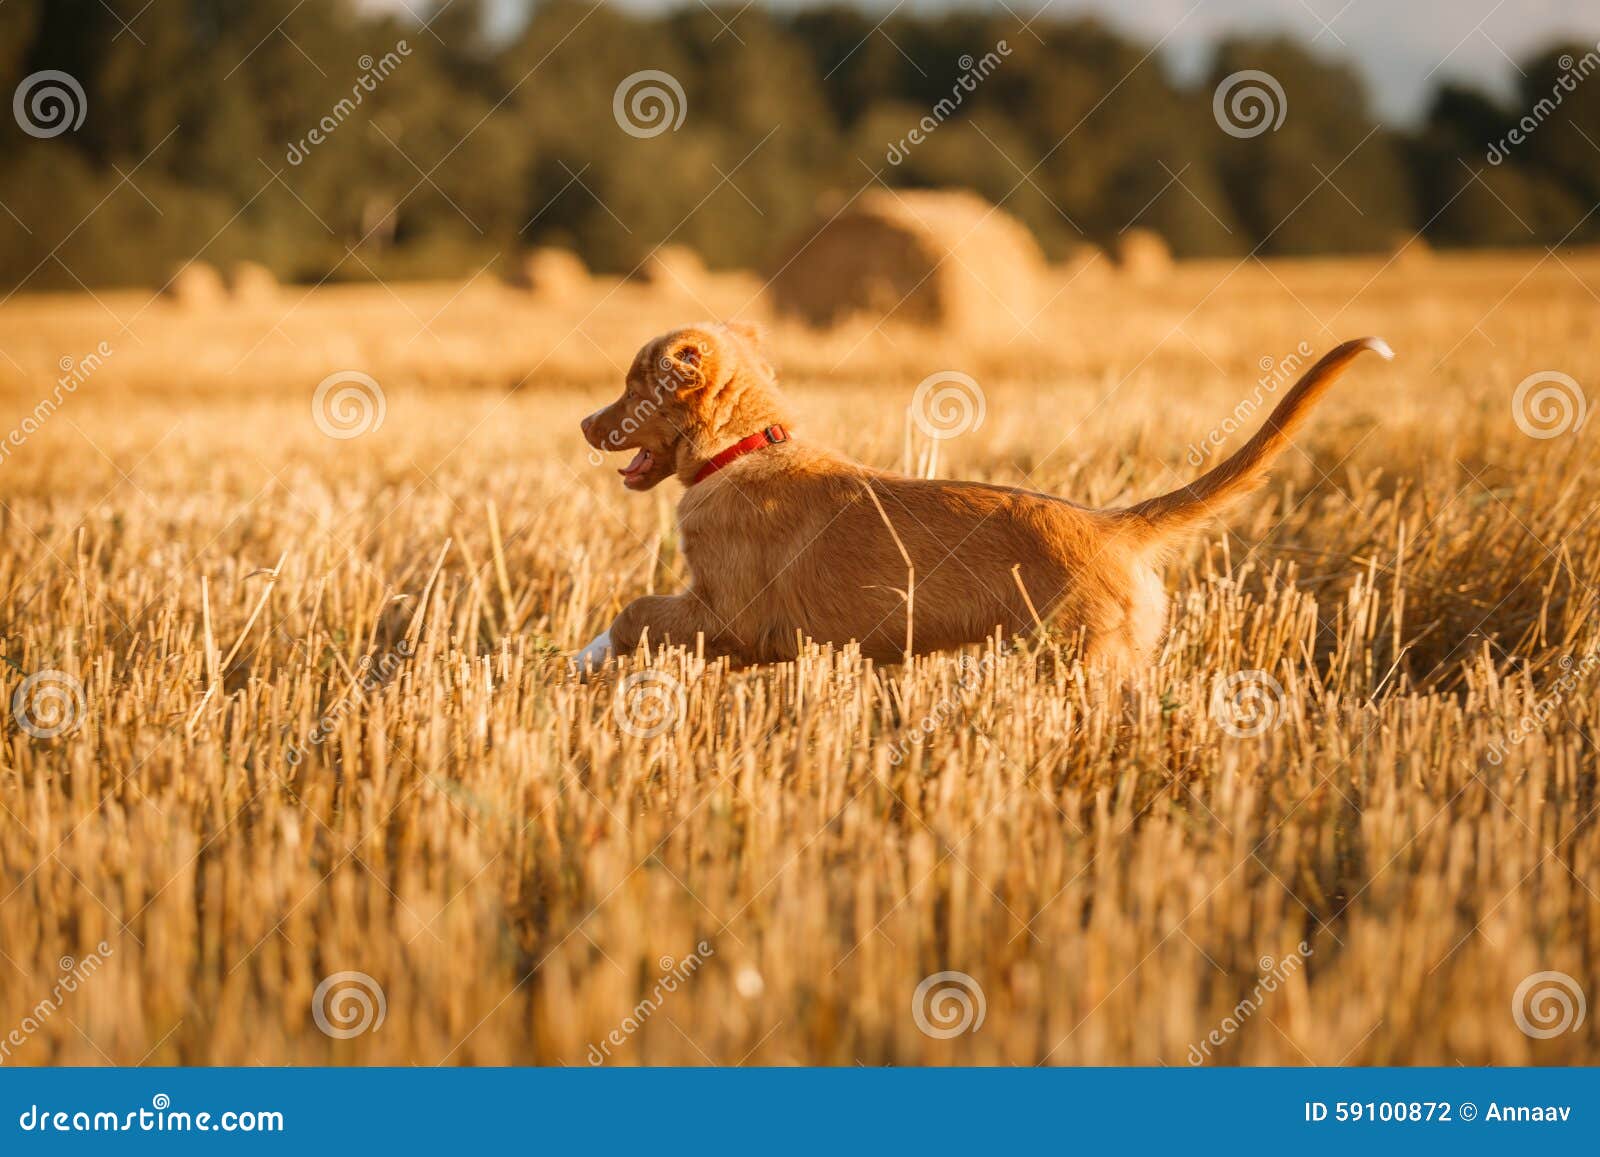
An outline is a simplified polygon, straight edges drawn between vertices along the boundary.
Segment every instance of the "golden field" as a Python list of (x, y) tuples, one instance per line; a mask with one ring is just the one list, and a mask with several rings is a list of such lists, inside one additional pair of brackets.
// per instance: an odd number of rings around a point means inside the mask
[[(1034, 487), (1097, 505), (1127, 503), (1197, 475), (1190, 453), (1286, 357), (1370, 332), (1389, 339), (1398, 360), (1358, 362), (1260, 495), (1171, 566), (1172, 629), (1160, 659), (1125, 688), (1077, 665), (1070, 638), (877, 670), (846, 651), (815, 650), (793, 665), (732, 672), (678, 653), (650, 657), (683, 691), (681, 719), (650, 737), (619, 726), (616, 676), (579, 686), (564, 664), (631, 597), (680, 584), (672, 483), (641, 497), (588, 457), (576, 421), (614, 394), (637, 345), (676, 322), (761, 312), (756, 280), (725, 275), (691, 293), (600, 283), (587, 296), (547, 303), (494, 284), (284, 288), (274, 300), (188, 311), (139, 293), (12, 298), (0, 306), (0, 442), (103, 342), (111, 352), (0, 458), (0, 654), (7, 705), (37, 672), (59, 672), (83, 690), (58, 736), (5, 712), (0, 774), (0, 1039), (4, 1064), (1192, 1064), (1563, 1064), (1600, 1062), (1600, 1009), (1552, 1036), (1528, 1035), (1560, 1010), (1518, 987), (1536, 972), (1563, 972), (1590, 1006), (1600, 1000), (1599, 659), (1596, 423), (1533, 438), (1514, 420), (1513, 392), (1536, 371), (1600, 385), (1600, 255), (1564, 251), (1384, 261), (1189, 263), (1151, 286), (1089, 277), (1066, 284), (1018, 341), (962, 344), (903, 330), (773, 328), (772, 349), (810, 437), (879, 464), (929, 465), (905, 412), (917, 382), (940, 370), (972, 374), (985, 396), (982, 427), (939, 444), (937, 472)], [(346, 440), (325, 435), (312, 413), (317, 383), (351, 369), (381, 384), (383, 423)], [(959, 1004), (918, 987), (938, 972), (966, 973), (967, 1031), (932, 1035)], [(335, 1034), (361, 1010), (319, 984), (342, 971), (370, 977), (367, 1031)], [(1215, 692), (1242, 671), (1265, 696), (1243, 728)], [(93, 953), (98, 968), (62, 993), (59, 981)]]

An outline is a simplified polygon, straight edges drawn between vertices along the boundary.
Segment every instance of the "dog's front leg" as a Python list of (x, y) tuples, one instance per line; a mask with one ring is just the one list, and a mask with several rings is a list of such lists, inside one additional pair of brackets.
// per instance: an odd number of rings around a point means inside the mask
[(609, 628), (586, 646), (573, 660), (573, 665), (580, 677), (585, 678), (618, 655), (632, 652), (647, 635), (653, 643), (696, 647), (698, 637), (704, 637), (707, 657), (738, 654), (738, 648), (728, 645), (713, 613), (696, 595), (686, 593), (678, 596), (646, 596), (636, 600), (623, 609)]
[(608, 628), (589, 643), (570, 661), (571, 670), (584, 682), (587, 678), (615, 656), (612, 638), (612, 630)]
[(647, 635), (652, 644), (696, 647), (698, 637), (703, 636), (708, 654), (728, 653), (728, 649), (719, 644), (724, 631), (716, 616), (700, 597), (691, 591), (675, 596), (645, 596), (629, 604), (616, 618), (610, 632), (613, 644), (619, 652), (631, 652)]

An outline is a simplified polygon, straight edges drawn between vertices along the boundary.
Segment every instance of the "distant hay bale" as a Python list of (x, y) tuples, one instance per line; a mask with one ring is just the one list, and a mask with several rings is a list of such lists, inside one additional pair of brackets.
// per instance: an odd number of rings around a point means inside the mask
[(633, 280), (638, 283), (663, 290), (681, 292), (695, 292), (708, 276), (706, 267), (698, 254), (690, 247), (679, 244), (668, 244), (660, 247), (653, 252), (633, 275)]
[(770, 284), (776, 311), (818, 326), (831, 326), (859, 314), (952, 331), (1014, 332), (1026, 326), (1037, 312), (1044, 261), (1035, 239), (1025, 226), (973, 193), (959, 190), (873, 190), (809, 227), (780, 265)]
[(1396, 265), (1411, 266), (1425, 265), (1433, 261), (1434, 253), (1432, 247), (1422, 235), (1405, 232), (1398, 232), (1391, 235), (1388, 241), (1386, 256)]
[(1170, 248), (1162, 236), (1154, 231), (1143, 228), (1130, 228), (1118, 236), (1113, 251), (1117, 267), (1124, 275), (1139, 280), (1150, 280), (1168, 272), (1174, 266)]
[(227, 280), (228, 288), (233, 301), (259, 302), (272, 300), (278, 294), (279, 284), (274, 274), (264, 265), (251, 261), (239, 261), (229, 268)]
[(226, 288), (222, 277), (214, 267), (207, 263), (199, 261), (191, 261), (180, 266), (175, 270), (162, 290), (162, 296), (176, 305), (186, 308), (205, 308), (220, 304), (226, 297)]
[(1107, 279), (1113, 270), (1112, 260), (1101, 248), (1089, 242), (1082, 242), (1070, 248), (1060, 265), (1060, 269), (1069, 284), (1089, 284), (1101, 282)]
[(528, 251), (516, 262), (508, 280), (514, 286), (542, 296), (565, 297), (585, 291), (590, 283), (589, 271), (580, 257), (570, 250), (553, 247), (540, 247)]

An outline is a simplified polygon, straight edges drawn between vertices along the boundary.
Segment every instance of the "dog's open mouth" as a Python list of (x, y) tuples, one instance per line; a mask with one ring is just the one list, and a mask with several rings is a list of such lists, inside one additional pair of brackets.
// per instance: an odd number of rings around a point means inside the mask
[(634, 487), (636, 483), (646, 478), (654, 466), (654, 458), (649, 450), (640, 447), (629, 464), (618, 471), (627, 487)]

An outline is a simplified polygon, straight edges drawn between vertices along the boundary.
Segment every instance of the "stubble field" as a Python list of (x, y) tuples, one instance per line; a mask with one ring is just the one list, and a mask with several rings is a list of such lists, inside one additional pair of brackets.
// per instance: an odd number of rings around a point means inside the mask
[[(1144, 498), (1200, 473), (1206, 438), (1250, 398), (1267, 399), (1222, 448), (1236, 448), (1270, 405), (1278, 368), (1351, 336), (1381, 334), (1400, 356), (1354, 366), (1261, 494), (1171, 566), (1172, 628), (1159, 660), (1124, 688), (1078, 666), (1068, 637), (878, 669), (846, 651), (813, 650), (796, 664), (734, 672), (677, 653), (652, 657), (645, 681), (573, 683), (564, 662), (631, 597), (680, 585), (672, 484), (634, 496), (581, 443), (576, 420), (615, 394), (631, 353), (654, 332), (701, 317), (760, 314), (755, 280), (729, 276), (684, 294), (599, 283), (585, 298), (542, 303), (490, 283), (282, 290), (276, 300), (192, 311), (137, 293), (13, 298), (0, 306), (0, 691), (0, 1060), (8, 1064), (1556, 1064), (1600, 1062), (1600, 982), (1598, 464), (1583, 391), (1600, 383), (1600, 255), (1562, 251), (1400, 261), (1194, 263), (1152, 285), (1086, 278), (1067, 284), (1019, 341), (975, 343), (863, 326), (822, 334), (775, 326), (772, 347), (807, 437), (875, 463), (1031, 486), (1100, 506)], [(983, 424), (933, 446), (905, 413), (918, 381), (949, 369), (981, 384)], [(313, 393), (341, 370), (366, 374), (365, 411)]]

